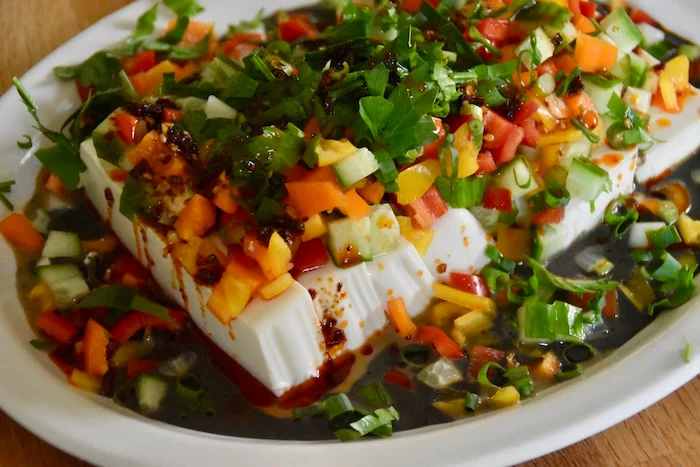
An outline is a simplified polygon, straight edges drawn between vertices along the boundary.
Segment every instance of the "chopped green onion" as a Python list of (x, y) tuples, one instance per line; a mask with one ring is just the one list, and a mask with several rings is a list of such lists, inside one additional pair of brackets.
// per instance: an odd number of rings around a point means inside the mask
[(364, 386), (359, 389), (359, 396), (368, 404), (374, 406), (382, 406), (391, 404), (392, 400), (391, 397), (381, 382), (382, 381), (377, 381)]
[(416, 368), (423, 368), (431, 361), (431, 350), (428, 346), (417, 344), (410, 344), (405, 347), (400, 352), (402, 360), (410, 366)]
[(692, 344), (689, 342), (687, 342), (683, 353), (685, 363), (691, 363), (693, 350)]
[(669, 225), (655, 231), (648, 231), (647, 235), (654, 248), (662, 251), (672, 245), (682, 242), (682, 240), (675, 226)]
[(24, 134), (26, 135), (23, 135), (24, 140), (18, 140), (16, 143), (19, 149), (29, 149), (31, 148), (33, 144), (31, 138), (28, 134)]
[(353, 404), (345, 393), (339, 393), (341, 394), (336, 394), (329, 397), (322, 402), (322, 406), (328, 418), (332, 420), (343, 414), (354, 411)]
[(600, 142), (600, 137), (594, 133), (589, 129), (578, 119), (572, 119), (571, 121), (574, 126), (581, 131), (584, 135), (591, 143), (596, 144)]
[(350, 424), (350, 426), (362, 436), (373, 432), (382, 426), (389, 424), (399, 419), (398, 412), (392, 407), (385, 409), (381, 408), (376, 410), (373, 414), (369, 414), (357, 421)]
[(679, 213), (678, 209), (674, 203), (670, 201), (666, 200), (660, 200), (658, 203), (658, 210), (656, 214), (659, 218), (668, 224), (672, 224), (676, 222), (679, 217)]
[(106, 307), (111, 308), (116, 308), (123, 311), (135, 310), (169, 321), (172, 319), (166, 307), (150, 301), (145, 298), (135, 294), (134, 290), (129, 287), (118, 285), (108, 285), (94, 290), (79, 303), (78, 308)]
[(632, 250), (632, 256), (633, 260), (637, 263), (646, 263), (650, 262), (654, 259), (654, 255), (651, 251), (641, 250)]
[(562, 368), (558, 374), (557, 377), (562, 380), (567, 380), (575, 378), (579, 376), (583, 373), (583, 368), (580, 364), (576, 364), (566, 369)]
[(33, 339), (29, 342), (35, 349), (43, 351), (48, 352), (52, 351), (56, 347), (55, 343), (52, 342), (47, 340), (39, 339)]
[(495, 267), (491, 266), (486, 266), (480, 273), (486, 282), (492, 294), (495, 295), (504, 287), (507, 287), (510, 281), (510, 277), (509, 274)]
[(589, 345), (585, 343), (573, 343), (564, 348), (563, 355), (569, 363), (575, 364), (582, 363), (591, 359), (596, 355), (595, 349)]
[(529, 376), (529, 370), (527, 366), (521, 365), (523, 366), (517, 366), (509, 369), (502, 375), (510, 380), (515, 380)]
[(500, 389), (500, 387), (492, 382), (489, 378), (489, 371), (492, 369), (501, 376), (505, 375), (506, 370), (502, 366), (495, 362), (489, 362), (484, 365), (480, 369), (477, 376), (477, 380), (482, 387), (493, 389)]
[(362, 438), (362, 435), (356, 431), (348, 428), (338, 430), (334, 433), (337, 439), (342, 442), (353, 441)]
[(471, 208), (483, 204), (483, 199), (487, 184), (487, 178), (480, 176), (473, 176), (464, 178), (456, 178), (452, 180), (452, 188), (450, 200), (450, 205), (455, 208)]
[(122, 87), (126, 93), (131, 99), (138, 100), (141, 98), (140, 94), (136, 91), (128, 76), (123, 68), (119, 73), (119, 77)]
[(320, 415), (324, 413), (323, 406), (320, 404), (315, 404), (310, 406), (305, 407), (295, 408), (292, 411), (292, 416), (294, 420), (313, 417)]
[(582, 71), (581, 67), (575, 67), (569, 75), (567, 75), (563, 82), (559, 86), (556, 92), (559, 97), (567, 96), (569, 89), (572, 82), (576, 77), (581, 75)]
[(495, 246), (489, 244), (486, 248), (485, 254), (492, 262), (495, 265), (506, 273), (511, 274), (514, 272), (516, 266), (515, 262), (507, 258), (505, 258)]
[(466, 411), (471, 413), (475, 412), (478, 407), (480, 403), (480, 399), (479, 395), (469, 392), (464, 399), (464, 407)]
[(608, 279), (600, 279), (596, 280), (586, 279), (569, 279), (558, 276), (548, 271), (540, 264), (535, 260), (531, 258), (527, 258), (527, 262), (533, 270), (540, 283), (540, 285), (550, 283), (555, 287), (559, 289), (580, 294), (591, 292), (602, 292), (613, 289), (619, 285), (618, 282)]
[(476, 27), (477, 26), (471, 26), (469, 30), (469, 36), (472, 40), (477, 42), (484, 46), (487, 50), (497, 57), (501, 57), (501, 53), (499, 49), (493, 45), (490, 41), (486, 39)]
[(635, 209), (631, 208), (627, 201), (630, 198), (624, 197), (619, 197), (608, 206), (605, 213), (604, 222), (608, 225), (613, 228), (613, 236), (618, 237), (622, 236), (639, 220), (639, 214)]
[(668, 282), (677, 280), (683, 267), (680, 262), (668, 252), (663, 252), (660, 257), (662, 264), (650, 275), (656, 280), (660, 282)]

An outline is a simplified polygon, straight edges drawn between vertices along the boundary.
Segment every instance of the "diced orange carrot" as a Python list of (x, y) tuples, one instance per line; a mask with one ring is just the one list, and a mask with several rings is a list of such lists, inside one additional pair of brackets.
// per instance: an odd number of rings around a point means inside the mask
[(202, 237), (216, 222), (216, 209), (212, 202), (199, 194), (195, 194), (188, 202), (175, 223), (174, 227), (180, 238), (187, 240), (196, 237)]
[(220, 181), (213, 199), (214, 204), (225, 213), (231, 214), (235, 213), (239, 206), (237, 202), (232, 195), (233, 193), (230, 187), (230, 180), (223, 172), (219, 178)]
[(388, 318), (394, 328), (400, 336), (406, 339), (413, 337), (415, 335), (417, 328), (409, 314), (403, 298), (399, 297), (390, 299), (387, 304), (387, 312)]
[(322, 167), (312, 171), (303, 179), (285, 184), (288, 192), (290, 203), (299, 213), (303, 217), (309, 217), (314, 214), (334, 209), (345, 203), (345, 196), (340, 187), (336, 177), (330, 167)]
[(245, 255), (257, 262), (265, 276), (269, 280), (275, 279), (270, 262), (268, 248), (259, 241), (255, 232), (250, 232), (244, 237), (243, 244), (243, 251)]
[(583, 33), (588, 34), (595, 33), (596, 29), (590, 19), (582, 15), (578, 15), (573, 18), (573, 23), (577, 30)]
[(185, 66), (181, 67), (167, 60), (165, 60), (147, 71), (135, 74), (129, 77), (132, 85), (137, 92), (143, 96), (149, 95), (154, 93), (163, 81), (163, 75), (173, 73), (177, 81), (181, 80), (195, 72), (197, 69), (197, 65), (192, 63), (187, 63)]
[(371, 208), (357, 192), (355, 188), (345, 193), (343, 202), (338, 208), (347, 216), (352, 219), (361, 219), (367, 216), (371, 213)]
[(61, 344), (69, 344), (78, 333), (77, 327), (69, 321), (62, 317), (50, 311), (41, 313), (36, 320), (36, 324), (38, 328)]
[(59, 178), (53, 174), (50, 174), (45, 183), (45, 188), (51, 193), (59, 197), (63, 197), (67, 196), (68, 192)]
[(592, 36), (579, 32), (577, 36), (574, 58), (578, 66), (585, 72), (595, 72), (612, 69), (617, 62), (618, 48), (614, 45)]
[(369, 182), (362, 188), (358, 189), (358, 193), (364, 198), (367, 203), (372, 204), (378, 204), (384, 196), (385, 192), (385, 188), (383, 184), (377, 180), (373, 182)]
[(591, 98), (584, 90), (580, 92), (572, 95), (568, 95), (563, 98), (568, 108), (572, 118), (577, 118), (591, 111), (597, 112)]
[(91, 376), (100, 377), (107, 373), (108, 369), (107, 354), (107, 348), (110, 338), (108, 331), (98, 323), (91, 318), (86, 325), (83, 341), (84, 341), (84, 346), (85, 372)]
[(309, 143), (313, 137), (313, 136), (321, 134), (321, 131), (318, 119), (314, 115), (307, 123), (304, 128), (304, 131), (306, 142)]
[(44, 245), (44, 237), (37, 231), (29, 220), (24, 215), (16, 213), (12, 213), (0, 222), (0, 233), (4, 236), (7, 241), (15, 246), (19, 249), (26, 252), (41, 252)]

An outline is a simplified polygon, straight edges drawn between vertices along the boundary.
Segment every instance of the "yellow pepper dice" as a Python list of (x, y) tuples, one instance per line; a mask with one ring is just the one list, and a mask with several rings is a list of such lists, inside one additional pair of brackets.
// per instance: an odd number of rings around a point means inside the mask
[(431, 320), (433, 324), (439, 327), (444, 327), (448, 326), (461, 316), (470, 312), (470, 310), (462, 306), (447, 302), (440, 302), (433, 306), (431, 312)]
[(559, 131), (548, 134), (542, 135), (539, 141), (538, 146), (545, 146), (557, 144), (562, 144), (572, 142), (580, 141), (584, 137), (582, 132), (577, 129), (571, 129), (567, 130)]
[(290, 273), (286, 273), (262, 287), (259, 292), (261, 297), (267, 300), (269, 300), (281, 294), (287, 290), (294, 282), (293, 278)]
[(516, 388), (512, 386), (506, 386), (495, 393), (488, 401), (489, 405), (490, 405), (496, 408), (503, 408), (511, 406), (519, 402), (520, 400), (520, 395)]
[(688, 57), (684, 55), (680, 55), (667, 62), (662, 73), (670, 78), (675, 88), (676, 92), (681, 92), (686, 90), (689, 86), (689, 79), (690, 61)]
[(472, 310), (488, 312), (494, 315), (496, 314), (496, 304), (492, 299), (476, 295), (439, 283), (435, 283), (433, 287), (437, 298)]
[(309, 217), (307, 221), (304, 224), (304, 232), (302, 236), (302, 241), (308, 241), (322, 236), (327, 232), (327, 228), (326, 224), (321, 215), (317, 213)]
[(396, 180), (400, 188), (396, 194), (398, 204), (407, 205), (421, 198), (429, 189), (441, 173), (440, 161), (434, 159), (430, 159), (423, 162), (416, 164), (401, 172)]
[(454, 144), (456, 149), (458, 150), (458, 157), (457, 178), (464, 178), (474, 174), (479, 169), (478, 162), (478, 158), (479, 150), (474, 143), (473, 138), (469, 130), (468, 125), (462, 125), (454, 134), (455, 140)]
[(38, 305), (39, 310), (42, 312), (49, 312), (55, 310), (55, 300), (52, 291), (46, 283), (41, 282), (33, 287), (29, 293), (27, 298)]
[(320, 167), (331, 165), (344, 159), (357, 152), (358, 148), (354, 146), (351, 142), (344, 138), (340, 140), (322, 140), (316, 150), (319, 168)]
[(290, 264), (292, 257), (292, 253), (290, 248), (281, 236), (275, 231), (271, 236), (268, 248), (268, 252), (270, 268), (274, 277), (277, 278), (283, 275), (291, 269)]
[(464, 399), (454, 399), (456, 400), (442, 401), (437, 401), (432, 404), (434, 408), (454, 418), (458, 418), (463, 417), (467, 415), (466, 409), (464, 407)]
[(454, 328), (452, 334), (452, 336), (458, 344), (464, 346), (470, 337), (475, 337), (489, 330), (493, 325), (494, 321), (494, 317), (490, 312), (478, 311), (471, 311), (454, 320)]
[(421, 256), (423, 256), (427, 253), (433, 238), (435, 232), (431, 229), (416, 229), (413, 225), (411, 219), (405, 216), (397, 216), (397, 221), (398, 219), (401, 234), (405, 239), (412, 243)]
[(682, 214), (677, 221), (677, 226), (681, 236), (685, 244), (692, 247), (700, 246), (700, 221), (693, 219), (686, 214)]

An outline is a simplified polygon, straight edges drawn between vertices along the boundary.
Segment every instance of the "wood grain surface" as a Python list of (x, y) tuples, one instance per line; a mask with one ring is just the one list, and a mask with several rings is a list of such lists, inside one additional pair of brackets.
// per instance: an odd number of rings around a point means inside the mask
[[(527, 463), (526, 467), (573, 466), (700, 466), (700, 377), (649, 409), (607, 431), (560, 451)], [(0, 43), (0, 93), (8, 89), (13, 75), (20, 76), (58, 46), (99, 19), (126, 4), (127, 0), (1, 0), (0, 29), (3, 33), (3, 39)], [(83, 466), (87, 465), (40, 440), (0, 412), (0, 467), (29, 466)]]

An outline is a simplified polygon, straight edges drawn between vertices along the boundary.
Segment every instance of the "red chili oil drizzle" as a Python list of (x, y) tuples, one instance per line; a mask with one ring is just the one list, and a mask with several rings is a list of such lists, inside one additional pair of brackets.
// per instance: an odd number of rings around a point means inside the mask
[(104, 195), (107, 205), (107, 217), (106, 222), (111, 228), (112, 224), (112, 217), (114, 202), (114, 196), (110, 188), (104, 188)]

